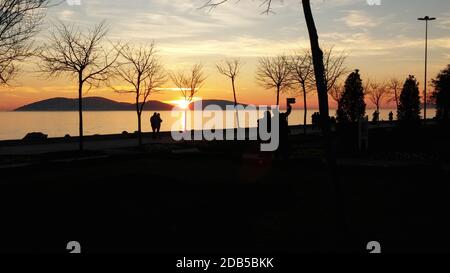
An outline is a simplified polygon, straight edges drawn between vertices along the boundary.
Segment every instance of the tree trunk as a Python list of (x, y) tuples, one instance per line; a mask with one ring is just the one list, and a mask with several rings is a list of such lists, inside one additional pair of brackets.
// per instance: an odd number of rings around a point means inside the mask
[(318, 95), (320, 114), (320, 125), (324, 138), (326, 150), (326, 159), (334, 186), (336, 207), (336, 220), (338, 239), (336, 242), (337, 246), (341, 245), (345, 241), (346, 235), (346, 230), (345, 216), (343, 213), (345, 209), (343, 204), (341, 187), (339, 183), (336, 165), (336, 157), (331, 132), (331, 128), (329, 115), (328, 94), (327, 85), (325, 77), (325, 69), (323, 59), (323, 53), (319, 44), (319, 39), (317, 31), (311, 9), (310, 0), (302, 0), (303, 8), (309, 34), (311, 46), (311, 51), (312, 55)]
[(234, 98), (234, 103), (236, 114), (237, 127), (240, 128), (239, 120), (239, 116), (237, 108), (237, 103), (238, 105), (237, 99), (235, 85), (235, 80), (236, 79), (232, 78), (232, 86)]
[(326, 142), (327, 154), (327, 161), (330, 166), (335, 166), (336, 161), (331, 136), (331, 132), (329, 114), (328, 96), (327, 87), (325, 76), (325, 69), (323, 59), (323, 52), (320, 47), (318, 35), (311, 9), (310, 0), (302, 0), (304, 14), (310, 39), (312, 57), (313, 59), (314, 72), (316, 80), (317, 89), (320, 113), (320, 126)]
[(136, 108), (138, 123), (138, 144), (140, 148), (142, 145), (142, 135), (141, 120), (141, 116), (142, 112), (140, 111), (139, 104), (139, 98), (137, 95), (136, 100)]
[(307, 132), (307, 110), (308, 112), (307, 103), (307, 97), (305, 83), (302, 83), (303, 94), (304, 104), (304, 132), (305, 136)]
[(184, 130), (182, 131), (186, 132), (187, 130), (187, 108), (185, 108), (184, 111)]
[(138, 116), (138, 142), (140, 147), (141, 147), (143, 143), (142, 136), (141, 118), (141, 113), (139, 113)]
[(321, 127), (324, 135), (328, 136), (330, 132), (328, 100), (327, 87), (325, 77), (325, 69), (323, 61), (323, 52), (320, 47), (317, 31), (311, 9), (310, 2), (309, 0), (302, 0), (304, 12), (310, 39), (311, 49), (313, 59), (314, 71), (316, 82), (318, 94), (319, 106), (321, 118)]
[(280, 91), (280, 87), (277, 87), (277, 94), (276, 105), (279, 106), (280, 104), (279, 105)]
[(137, 79), (136, 98), (136, 108), (138, 123), (138, 146), (141, 147), (142, 147), (142, 135), (141, 120), (141, 116), (142, 112), (139, 103), (140, 92), (141, 80), (141, 73), (139, 73)]
[(78, 97), (78, 101), (79, 121), (79, 150), (82, 151), (84, 150), (83, 122), (83, 107), (82, 100), (83, 82), (82, 75), (80, 72), (79, 77), (79, 84)]

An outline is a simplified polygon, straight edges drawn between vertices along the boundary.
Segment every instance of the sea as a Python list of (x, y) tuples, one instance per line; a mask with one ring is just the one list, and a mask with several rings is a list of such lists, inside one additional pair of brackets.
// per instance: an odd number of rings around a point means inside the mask
[[(78, 112), (24, 112), (4, 111), (0, 113), (0, 140), (11, 140), (22, 139), (27, 133), (34, 132), (41, 132), (51, 137), (62, 137), (66, 135), (74, 136), (78, 136)], [(201, 113), (194, 118), (194, 112), (184, 112), (160, 111), (162, 121), (161, 131), (170, 131), (188, 129), (214, 128), (219, 129), (236, 127), (236, 118), (229, 117), (236, 117), (236, 112), (231, 113), (224, 111), (212, 113), (205, 111)], [(131, 111), (88, 111), (84, 113), (84, 135), (96, 135), (119, 134), (125, 131), (130, 133), (137, 130), (137, 116), (135, 112)], [(239, 126), (245, 126), (249, 127), (256, 126), (258, 118), (263, 117), (263, 111), (248, 112), (238, 112), (239, 120)], [(303, 125), (304, 110), (294, 110), (289, 118), (289, 125)], [(151, 129), (149, 120), (153, 112), (144, 112), (142, 118), (142, 130), (148, 133)], [(382, 109), (380, 117), (381, 120), (388, 120), (389, 112), (397, 113), (395, 109)], [(308, 111), (307, 124), (311, 124), (311, 115), (319, 110), (312, 109)], [(433, 117), (435, 110), (431, 109), (428, 117)], [(370, 118), (374, 110), (368, 109), (367, 112)], [(332, 116), (336, 110), (330, 110)], [(219, 121), (215, 123), (211, 120)], [(228, 123), (225, 117), (228, 117)]]

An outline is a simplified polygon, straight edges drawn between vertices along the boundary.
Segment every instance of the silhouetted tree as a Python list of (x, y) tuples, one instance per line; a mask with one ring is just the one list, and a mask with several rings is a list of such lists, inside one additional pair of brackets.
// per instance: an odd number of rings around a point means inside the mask
[(220, 74), (221, 74), (231, 79), (232, 88), (234, 99), (234, 104), (236, 113), (237, 125), (239, 128), (239, 117), (237, 107), (238, 103), (237, 99), (235, 82), (240, 72), (241, 63), (239, 59), (235, 58), (236, 59), (229, 59), (225, 60), (221, 63), (217, 64), (217, 68)]
[(330, 92), (333, 88), (337, 82), (346, 72), (344, 64), (346, 60), (346, 55), (342, 52), (335, 52), (333, 47), (325, 50), (324, 53), (325, 78), (326, 79), (327, 91)]
[(41, 71), (49, 75), (49, 77), (58, 76), (64, 73), (70, 74), (76, 78), (78, 83), (78, 100), (79, 122), (79, 148), (83, 151), (83, 91), (86, 84), (90, 88), (108, 80), (119, 56), (119, 50), (113, 50), (104, 48), (102, 42), (107, 34), (107, 30), (104, 21), (91, 29), (83, 31), (72, 25), (67, 25), (60, 23), (52, 33), (47, 43), (43, 46), (43, 50), (39, 55), (41, 60), (40, 67)]
[(437, 78), (433, 80), (433, 85), (435, 89), (433, 93), (433, 97), (436, 103), (437, 111), (436, 118), (443, 120), (448, 121), (450, 117), (450, 65), (449, 65), (438, 74)]
[(367, 78), (363, 83), (363, 89), (364, 95), (368, 95), (369, 94), (371, 90), (371, 86), (372, 80), (371, 78)]
[(399, 101), (398, 116), (398, 121), (408, 121), (406, 122), (419, 121), (420, 119), (420, 96), (418, 84), (417, 80), (414, 76), (410, 75), (406, 80), (403, 87), (400, 97)]
[(329, 92), (330, 97), (337, 103), (339, 103), (339, 101), (341, 98), (343, 93), (344, 87), (342, 84), (335, 84), (331, 89)]
[[(343, 52), (339, 53), (335, 53), (333, 47), (332, 47), (324, 51), (324, 56), (325, 76), (327, 88), (327, 91), (332, 98), (337, 102), (340, 99), (338, 98), (340, 95), (339, 88), (334, 88), (340, 78), (344, 75), (345, 71), (344, 62), (345, 64), (346, 57)], [(315, 89), (317, 85), (315, 81), (313, 68), (311, 51), (306, 51), (305, 54), (310, 54), (309, 58), (310, 66), (306, 65), (306, 68), (310, 69), (310, 73), (308, 73), (308, 86)], [(302, 79), (302, 77), (298, 77), (296, 78)]]
[(116, 75), (120, 80), (125, 82), (129, 85), (128, 89), (115, 90), (120, 93), (133, 93), (135, 97), (136, 110), (138, 122), (138, 136), (139, 146), (142, 146), (142, 131), (141, 118), (146, 102), (150, 95), (157, 91), (168, 80), (164, 69), (160, 61), (156, 55), (155, 43), (153, 42), (148, 45), (136, 46), (125, 45), (120, 51), (121, 59), (120, 67), (119, 65), (116, 69)]
[[(335, 166), (335, 156), (333, 150), (329, 109), (328, 96), (327, 81), (325, 75), (324, 55), (319, 42), (319, 37), (312, 12), (310, 0), (301, 0), (305, 19), (308, 31), (311, 49), (316, 86), (318, 97), (320, 116), (321, 121), (320, 125), (327, 148), (327, 159), (330, 166)], [(209, 7), (212, 9), (228, 1), (229, 0), (206, 0), (205, 7)], [(272, 0), (261, 0), (262, 4), (266, 6), (265, 13), (268, 14), (271, 12), (271, 8)]]
[(372, 81), (370, 84), (369, 89), (366, 94), (368, 95), (369, 99), (376, 108), (376, 110), (379, 114), (381, 106), (381, 105), (383, 101), (388, 94), (389, 90), (386, 84), (382, 82)]
[(49, 0), (0, 0), (0, 85), (6, 84), (17, 74), (18, 70), (17, 62), (22, 61), (35, 54), (35, 49), (33, 49), (33, 44), (32, 39), (38, 31), (44, 17), (46, 8), (49, 6)]
[[(189, 72), (189, 73), (180, 72), (176, 73), (170, 73), (170, 77), (172, 81), (176, 86), (179, 90), (185, 101), (189, 105), (193, 100), (195, 95), (204, 84), (206, 80), (206, 76), (204, 75), (203, 68), (202, 64), (195, 64)], [(187, 129), (187, 120), (186, 109), (185, 112), (185, 129)]]
[(329, 114), (328, 94), (327, 81), (325, 75), (324, 54), (320, 47), (319, 38), (311, 8), (310, 0), (302, 0), (302, 5), (309, 35), (314, 68), (319, 105), (320, 114), (321, 120), (320, 125), (328, 147), (328, 160), (331, 165), (334, 165), (335, 161), (335, 157), (332, 152), (331, 129)]
[(341, 98), (338, 103), (337, 118), (338, 122), (342, 123), (351, 122), (356, 122), (365, 116), (366, 104), (364, 100), (364, 90), (359, 72), (359, 70), (354, 70), (348, 77), (345, 83), (344, 91)]
[(308, 110), (307, 103), (307, 94), (311, 91), (310, 86), (313, 81), (313, 67), (311, 55), (309, 49), (302, 52), (298, 52), (292, 56), (290, 56), (288, 60), (291, 72), (292, 82), (298, 84), (300, 88), (301, 92), (303, 96), (304, 110), (304, 132), (306, 135), (307, 114)]
[(389, 102), (395, 102), (396, 106), (397, 110), (399, 106), (399, 100), (401, 84), (402, 84), (400, 80), (395, 78), (393, 78), (388, 82), (389, 96), (390, 94)]
[(257, 73), (257, 80), (267, 89), (276, 89), (276, 105), (279, 105), (280, 97), (280, 93), (287, 91), (291, 87), (293, 83), (291, 77), (291, 69), (288, 63), (286, 56), (278, 56), (274, 57), (263, 57), (259, 59), (259, 63)]
[[(319, 39), (311, 7), (310, 0), (302, 0), (302, 6), (310, 40), (312, 59), (313, 57), (313, 64), (316, 86), (318, 97), (321, 119), (322, 122), (320, 124), (325, 138), (329, 144), (331, 143), (330, 138), (330, 130), (328, 96), (327, 81), (325, 75), (324, 54), (320, 47)], [(209, 7), (211, 10), (222, 4), (228, 2), (228, 0), (205, 0), (205, 3), (203, 7)], [(265, 6), (263, 13), (268, 14), (272, 11), (272, 0), (261, 0), (261, 6)]]

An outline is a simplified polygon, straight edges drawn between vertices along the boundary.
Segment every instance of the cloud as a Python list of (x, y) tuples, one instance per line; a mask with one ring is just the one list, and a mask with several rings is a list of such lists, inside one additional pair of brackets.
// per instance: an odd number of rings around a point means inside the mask
[(351, 10), (346, 12), (348, 13), (342, 18), (337, 20), (343, 22), (348, 26), (352, 28), (372, 28), (377, 26), (381, 24), (382, 20), (379, 18), (373, 18), (366, 13), (367, 12), (356, 10)]
[(59, 12), (58, 17), (59, 20), (67, 21), (71, 21), (73, 20), (76, 13), (74, 10), (66, 9)]
[(300, 48), (305, 48), (309, 46), (308, 41), (304, 39), (276, 40), (257, 38), (250, 36), (239, 36), (231, 40), (213, 40), (191, 41), (180, 44), (165, 44), (161, 43), (161, 53), (165, 55), (192, 55), (196, 56), (201, 55), (212, 55), (250, 57), (256, 57), (287, 53)]
[[(411, 37), (400, 35), (387, 38), (376, 38), (368, 32), (333, 32), (321, 34), (321, 36), (325, 44), (334, 45), (337, 50), (343, 50), (353, 57), (376, 56), (387, 56), (384, 58), (390, 58), (402, 56), (409, 58), (408, 54), (410, 50), (422, 50), (424, 47), (424, 39), (421, 37)], [(436, 49), (450, 50), (450, 37), (443, 37), (439, 38), (429, 38), (429, 47)]]
[[(64, 5), (50, 9), (48, 18), (56, 18), (84, 26), (91, 26), (105, 19), (110, 26), (111, 31), (108, 38), (131, 43), (144, 43), (155, 39), (167, 69), (177, 69), (190, 66), (194, 63), (202, 62), (211, 73), (216, 73), (214, 65), (216, 61), (224, 57), (242, 57), (248, 62), (248, 75), (242, 80), (254, 82), (253, 74), (257, 57), (288, 53), (296, 49), (310, 47), (300, 0), (274, 0), (274, 14), (268, 16), (259, 14), (263, 8), (259, 6), (260, 0), (230, 1), (226, 4), (210, 12), (206, 9), (199, 9), (204, 1), (200, 0), (135, 0), (131, 1), (117, 0), (82, 0), (82, 6), (74, 7)], [(444, 2), (432, 1), (383, 0), (383, 6), (368, 7), (366, 0), (312, 0), (313, 9), (322, 45), (334, 46), (336, 50), (344, 50), (352, 62), (369, 69), (377, 70), (380, 63), (391, 63), (395, 60), (407, 60), (411, 62), (423, 57), (423, 26), (415, 20), (418, 15), (412, 13), (423, 11), (425, 7), (434, 9), (429, 14), (439, 17), (430, 36), (430, 48), (444, 59), (446, 52), (450, 51), (450, 37), (446, 30), (450, 28), (450, 13), (441, 14), (449, 10)], [(60, 87), (59, 83), (48, 89), (55, 90)], [(43, 83), (34, 81), (37, 86)]]
[(445, 13), (441, 15), (440, 18), (438, 18), (437, 22), (439, 27), (446, 30), (450, 30), (450, 13)]

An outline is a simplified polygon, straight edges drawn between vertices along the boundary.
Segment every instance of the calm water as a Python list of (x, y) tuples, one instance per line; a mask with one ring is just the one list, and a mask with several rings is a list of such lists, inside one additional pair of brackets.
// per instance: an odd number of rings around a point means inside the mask
[[(61, 137), (67, 134), (74, 136), (78, 135), (78, 112), (0, 112), (0, 140), (22, 139), (28, 132), (42, 132), (49, 135), (49, 137)], [(101, 134), (116, 134), (125, 131), (132, 132), (136, 131), (137, 125), (135, 112), (129, 111), (119, 111), (115, 112), (84, 112), (84, 131), (86, 135)], [(173, 129), (179, 130), (183, 129), (184, 123), (184, 113), (182, 112), (173, 115), (171, 111), (161, 112), (162, 124), (162, 131), (169, 131)], [(240, 113), (240, 125), (252, 126), (256, 126), (257, 119), (263, 115), (263, 113)], [(303, 124), (303, 110), (294, 110), (289, 119), (289, 124), (294, 125)], [(149, 117), (153, 113), (147, 112), (143, 114), (143, 131), (150, 131)], [(387, 120), (390, 109), (381, 111), (381, 119)], [(188, 123), (188, 129), (194, 128), (197, 129), (201, 126), (194, 123), (193, 125)], [(311, 124), (311, 114), (316, 111), (310, 110), (308, 116), (308, 124)], [(204, 125), (213, 118), (204, 116), (203, 121)], [(235, 126), (226, 126), (224, 121), (221, 128), (230, 128)], [(249, 118), (244, 124), (244, 114)], [(368, 110), (367, 113), (371, 114), (374, 111)], [(234, 118), (234, 112), (229, 114)], [(334, 109), (330, 113), (335, 114)]]

